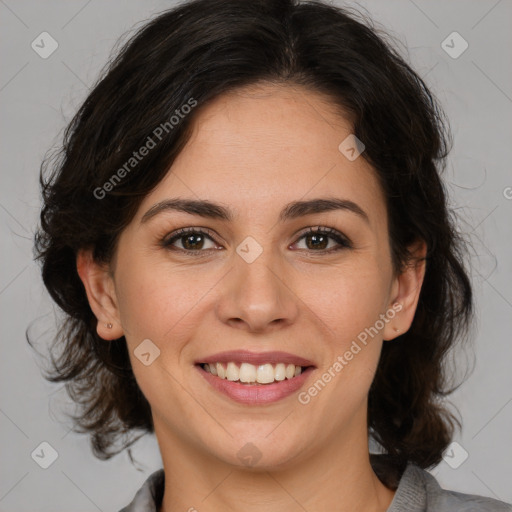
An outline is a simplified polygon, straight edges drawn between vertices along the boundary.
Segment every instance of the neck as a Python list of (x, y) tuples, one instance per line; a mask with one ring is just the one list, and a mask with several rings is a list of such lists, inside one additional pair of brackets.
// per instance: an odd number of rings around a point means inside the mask
[(299, 510), (329, 510), (339, 512), (352, 512), (356, 510), (367, 512), (386, 512), (393, 498), (394, 492), (381, 483), (370, 465), (367, 439), (344, 441), (340, 434), (325, 450), (313, 450), (308, 454), (302, 453), (284, 469), (275, 467), (255, 468), (236, 466), (199, 452), (189, 445), (169, 440), (171, 436), (163, 436), (155, 426), (164, 464), (165, 482), (163, 502), (159, 512), (189, 511), (214, 512), (221, 510), (228, 512), (243, 510), (247, 512), (259, 512), (264, 504), (267, 512), (295, 512)]

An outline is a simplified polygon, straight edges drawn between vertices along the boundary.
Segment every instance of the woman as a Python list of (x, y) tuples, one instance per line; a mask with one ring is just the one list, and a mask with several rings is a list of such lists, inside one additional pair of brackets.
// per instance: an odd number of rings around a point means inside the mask
[[(75, 423), (90, 434), (96, 456), (111, 458), (115, 440), (129, 447), (136, 429), (156, 434), (164, 467), (150, 476), (123, 512), (248, 510), (425, 511), (512, 510), (511, 506), (493, 499), (444, 491), (426, 470), (437, 465), (450, 442), (456, 420), (438, 400), (449, 391), (442, 369), (445, 354), (469, 329), (473, 312), (472, 289), (463, 262), (463, 244), (454, 226), (440, 176), (449, 146), (441, 112), (422, 80), (374, 31), (334, 6), (289, 0), (196, 0), (159, 15), (138, 32), (110, 65), (67, 129), (61, 158), (42, 179), (44, 203), (36, 244), (46, 287), (67, 316), (58, 340), (64, 346), (50, 380), (67, 382), (71, 396), (83, 407)], [(369, 454), (369, 440), (379, 444), (380, 455)]]

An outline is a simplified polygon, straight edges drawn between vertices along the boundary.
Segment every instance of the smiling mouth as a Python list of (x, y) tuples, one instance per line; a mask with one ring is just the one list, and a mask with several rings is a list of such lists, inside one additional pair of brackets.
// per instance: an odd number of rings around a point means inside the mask
[(291, 380), (300, 375), (309, 368), (314, 368), (311, 366), (300, 366), (292, 364), (279, 363), (275, 364), (268, 363), (259, 365), (253, 365), (249, 363), (245, 363), (238, 364), (234, 362), (223, 363), (219, 362), (215, 363), (201, 363), (197, 364), (205, 371), (221, 379), (248, 385), (266, 385), (287, 380)]

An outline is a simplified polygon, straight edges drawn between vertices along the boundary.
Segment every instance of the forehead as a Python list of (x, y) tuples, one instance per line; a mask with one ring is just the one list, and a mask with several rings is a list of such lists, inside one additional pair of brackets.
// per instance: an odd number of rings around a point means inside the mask
[(256, 213), (269, 215), (269, 222), (288, 202), (323, 197), (339, 197), (357, 202), (368, 214), (373, 229), (386, 227), (381, 223), (386, 216), (385, 201), (372, 168), (362, 157), (350, 162), (339, 150), (340, 143), (353, 132), (351, 123), (327, 97), (296, 86), (262, 84), (238, 89), (218, 97), (202, 107), (194, 121), (192, 135), (174, 162), (168, 174), (149, 196), (145, 198), (139, 212), (139, 217), (154, 203), (173, 197), (204, 199), (228, 206), (238, 218), (251, 217)]

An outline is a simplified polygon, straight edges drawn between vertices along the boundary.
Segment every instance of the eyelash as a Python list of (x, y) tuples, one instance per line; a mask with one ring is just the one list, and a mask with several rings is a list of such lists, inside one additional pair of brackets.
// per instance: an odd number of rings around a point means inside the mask
[[(164, 238), (161, 242), (161, 246), (167, 249), (180, 251), (194, 257), (201, 257), (210, 251), (218, 249), (206, 249), (190, 250), (173, 247), (173, 243), (186, 235), (194, 234), (197, 235), (204, 235), (212, 240), (216, 245), (215, 235), (208, 228), (183, 228), (174, 232), (168, 237)], [(352, 244), (348, 239), (335, 229), (331, 228), (316, 226), (301, 234), (295, 243), (305, 237), (313, 235), (323, 235), (336, 241), (339, 245), (335, 248), (319, 250), (308, 250), (314, 253), (325, 254), (336, 252), (340, 250), (352, 248)]]

